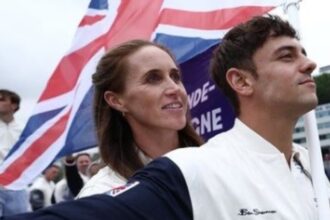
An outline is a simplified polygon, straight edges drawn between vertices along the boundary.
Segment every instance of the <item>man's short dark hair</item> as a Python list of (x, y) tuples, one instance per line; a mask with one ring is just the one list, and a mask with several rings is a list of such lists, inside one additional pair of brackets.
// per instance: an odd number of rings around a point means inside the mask
[(45, 207), (45, 196), (43, 192), (41, 190), (37, 189), (33, 189), (30, 193), (29, 197), (29, 201), (31, 205), (32, 211), (34, 211), (42, 208)]
[(240, 112), (240, 108), (236, 92), (230, 86), (226, 79), (226, 74), (229, 69), (234, 67), (235, 68), (246, 70), (252, 73), (253, 76), (257, 78), (257, 73), (255, 65), (252, 58), (256, 51), (258, 49), (262, 47), (269, 37), (273, 37), (286, 36), (299, 39), (295, 30), (288, 22), (281, 19), (280, 17), (271, 15), (264, 16), (257, 16), (248, 21), (237, 26), (230, 30), (224, 37), (222, 41), (215, 50), (211, 62), (211, 76), (215, 83), (223, 92), (227, 97), (231, 103), (236, 115), (238, 116)]
[(19, 95), (12, 91), (5, 89), (0, 89), (0, 93), (1, 95), (10, 99), (11, 103), (16, 104), (17, 108), (16, 106), (15, 112), (19, 110), (20, 104), (20, 100), (21, 100), (19, 96)]
[(86, 152), (81, 152), (83, 153), (78, 153), (76, 156), (76, 160), (80, 157), (82, 156), (86, 156), (90, 158), (91, 160), (92, 158), (90, 154)]

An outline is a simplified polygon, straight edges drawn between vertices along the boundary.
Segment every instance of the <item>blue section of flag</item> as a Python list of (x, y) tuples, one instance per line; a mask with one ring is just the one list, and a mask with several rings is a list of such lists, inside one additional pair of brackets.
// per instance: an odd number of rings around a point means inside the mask
[(108, 9), (108, 0), (92, 0), (89, 5), (89, 8), (94, 9), (101, 10)]
[(94, 91), (92, 86), (88, 91), (79, 107), (78, 111), (76, 113), (73, 121), (70, 128), (67, 136), (65, 145), (62, 149), (57, 156), (57, 158), (83, 150), (93, 147), (97, 146), (97, 143), (95, 127), (93, 117), (92, 106), (93, 108), (93, 97)]
[(183, 37), (174, 35), (164, 34), (157, 34), (154, 40), (154, 41), (163, 45), (170, 49), (175, 55), (178, 63), (182, 63), (187, 61), (197, 55), (203, 52), (214, 45), (218, 44), (219, 43), (219, 39), (204, 39), (196, 37)]
[(34, 115), (31, 117), (29, 119), (19, 139), (9, 152), (6, 157), (7, 158), (8, 157), (19, 148), (22, 143), (25, 142), (26, 138), (28, 138), (31, 134), (35, 133), (37, 129), (38, 129), (45, 123), (49, 120), (57, 115), (64, 107), (60, 108), (45, 112)]

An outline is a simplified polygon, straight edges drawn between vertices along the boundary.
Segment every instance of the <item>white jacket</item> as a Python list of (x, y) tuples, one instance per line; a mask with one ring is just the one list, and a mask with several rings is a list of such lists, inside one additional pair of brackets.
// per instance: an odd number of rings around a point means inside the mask
[(122, 176), (115, 172), (107, 166), (98, 171), (98, 173), (96, 174), (89, 180), (87, 182), (84, 186), (79, 193), (76, 198), (81, 198), (86, 197), (91, 195), (100, 194), (108, 191), (114, 188), (125, 184), (126, 182), (126, 178), (122, 177)]
[(14, 145), (18, 139), (22, 131), (21, 126), (14, 120), (7, 124), (1, 120), (0, 121), (0, 165), (10, 150)]
[(47, 181), (45, 177), (42, 175), (36, 179), (30, 187), (29, 189), (30, 193), (32, 190), (39, 190), (43, 193), (44, 199), (44, 207), (50, 206), (52, 203), (51, 204), (51, 199), (53, 192), (55, 188), (55, 183), (52, 181)]
[[(127, 179), (111, 169), (110, 167), (106, 166), (98, 171), (98, 173), (96, 174), (89, 180), (87, 182), (84, 186), (79, 193), (76, 198), (81, 198), (93, 195), (98, 194), (104, 193), (113, 189), (114, 188), (124, 185), (126, 183)], [(150, 163), (151, 159), (152, 158), (147, 157), (142, 151), (138, 151), (139, 156), (144, 164)]]
[(238, 120), (236, 120), (234, 128), (218, 135), (211, 139), (200, 148), (177, 150), (166, 155), (180, 168), (186, 181), (192, 203), (193, 216), (195, 220), (212, 219), (245, 219), (259, 219), (276, 220), (280, 219), (301, 220), (317, 220), (316, 203), (312, 183), (309, 177), (305, 174), (310, 172), (309, 160), (307, 150), (299, 145), (293, 144), (293, 155), (302, 164), (303, 169), (291, 158), (291, 170), (284, 155), (274, 146)]

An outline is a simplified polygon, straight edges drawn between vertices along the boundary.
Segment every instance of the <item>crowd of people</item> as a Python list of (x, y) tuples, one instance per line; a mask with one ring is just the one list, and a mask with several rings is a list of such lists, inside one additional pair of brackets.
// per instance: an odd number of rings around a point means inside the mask
[[(74, 157), (67, 156), (62, 162), (54, 163), (48, 166), (36, 180), (24, 189), (20, 190), (12, 190), (6, 189), (0, 186), (0, 216), (4, 216), (37, 210), (60, 202), (73, 200), (77, 195), (85, 182), (95, 174), (96, 174), (101, 165), (99, 161), (92, 162), (92, 156), (88, 153), (79, 153)], [(0, 165), (11, 148), (17, 141), (22, 131), (22, 127), (20, 125), (15, 119), (14, 115), (20, 108), (21, 97), (16, 93), (6, 89), (0, 89)], [(60, 179), (61, 175), (64, 177)]]
[[(95, 91), (93, 108), (101, 161), (98, 172), (93, 176), (94, 170), (87, 171), (87, 167), (92, 167), (92, 160), (86, 154), (65, 158), (65, 180), (47, 185), (49, 192), (44, 194), (44, 206), (51, 204), (52, 197), (58, 204), (42, 209), (37, 201), (33, 212), (16, 215), (10, 215), (0, 218), (6, 220), (31, 219), (41, 220), (76, 219), (181, 219), (268, 219), (304, 219), (313, 220), (318, 219), (317, 204), (313, 187), (308, 151), (303, 147), (292, 142), (292, 132), (298, 119), (303, 115), (317, 106), (316, 87), (311, 75), (317, 64), (308, 58), (295, 30), (287, 22), (276, 16), (256, 16), (248, 21), (238, 25), (228, 32), (214, 51), (210, 67), (211, 76), (217, 86), (227, 97), (236, 115), (234, 127), (228, 131), (218, 134), (204, 144), (191, 125), (186, 92), (182, 82), (180, 69), (170, 51), (164, 47), (155, 43), (143, 40), (132, 40), (114, 47), (102, 57), (92, 78)], [(53, 163), (31, 187), (30, 194), (38, 198), (37, 192), (59, 172), (59, 168)], [(70, 199), (78, 198), (73, 201), (62, 202), (65, 196), (58, 196), (57, 188), (66, 188)], [(329, 189), (330, 199), (330, 185), (325, 174), (324, 179)]]
[[(31, 206), (31, 210), (34, 211), (57, 203), (74, 200), (82, 188), (89, 180), (92, 176), (96, 174), (101, 167), (101, 164), (98, 159), (93, 160), (91, 154), (86, 152), (82, 152), (84, 153), (79, 153), (75, 156), (68, 156), (60, 163), (53, 163), (43, 171), (42, 175), (35, 180), (28, 188), (29, 196), (29, 201)], [(97, 158), (97, 154), (94, 154), (96, 157)]]

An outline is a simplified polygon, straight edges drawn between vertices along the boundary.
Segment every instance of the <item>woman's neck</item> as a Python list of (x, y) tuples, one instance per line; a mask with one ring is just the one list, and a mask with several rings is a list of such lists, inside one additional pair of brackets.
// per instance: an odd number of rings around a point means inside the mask
[(154, 159), (170, 151), (179, 147), (179, 141), (178, 132), (176, 131), (171, 131), (165, 130), (167, 131), (157, 131), (159, 132), (151, 131), (150, 132), (146, 131), (134, 133), (134, 139), (136, 144), (138, 148), (144, 152), (147, 156), (153, 159)]

